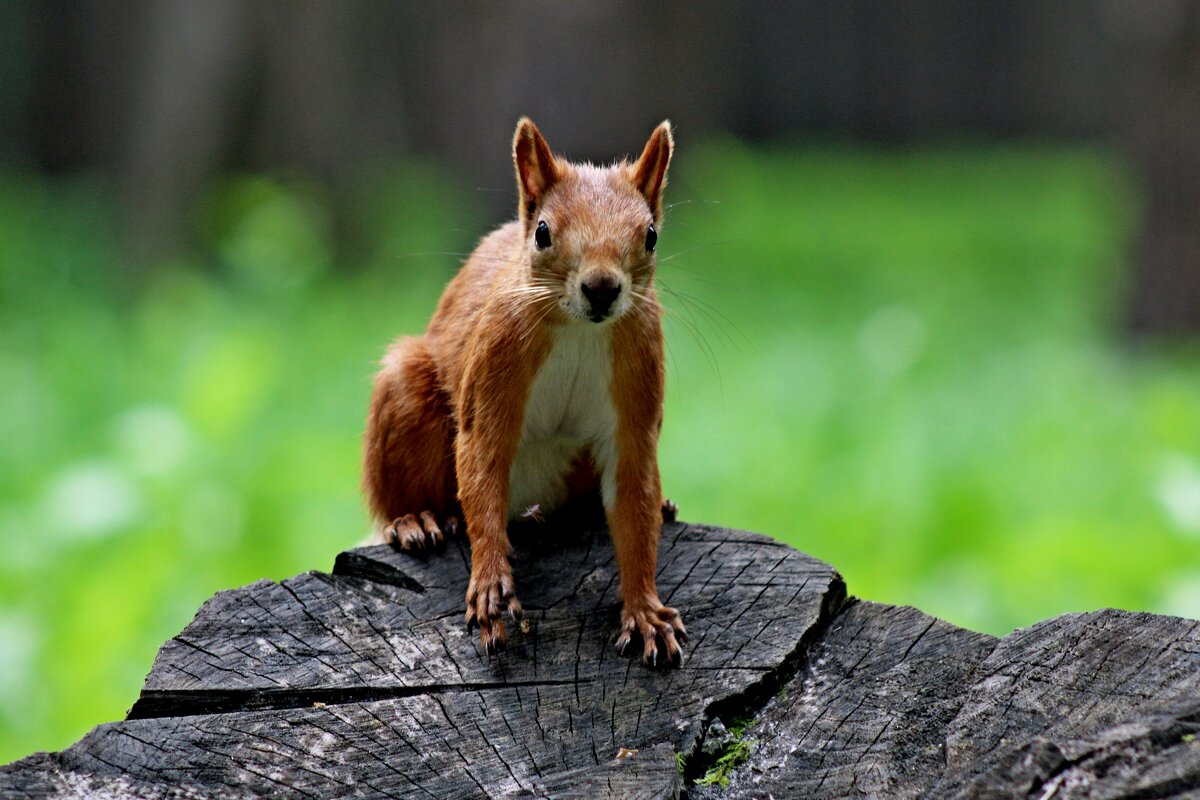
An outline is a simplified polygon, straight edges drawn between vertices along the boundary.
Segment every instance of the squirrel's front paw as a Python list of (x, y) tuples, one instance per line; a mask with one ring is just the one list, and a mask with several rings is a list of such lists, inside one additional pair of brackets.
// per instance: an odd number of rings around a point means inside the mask
[(639, 604), (626, 603), (622, 613), (622, 627), (616, 643), (618, 650), (623, 656), (634, 634), (640, 635), (643, 643), (643, 662), (652, 667), (659, 664), (678, 665), (683, 657), (679, 643), (687, 640), (686, 630), (679, 614), (675, 609), (664, 606), (655, 596)]
[(478, 575), (473, 572), (467, 591), (465, 619), (469, 630), (475, 626), (479, 627), (481, 647), (489, 657), (507, 644), (507, 631), (501, 616), (506, 609), (513, 621), (520, 621), (522, 614), (521, 606), (515, 595), (514, 585), (511, 573), (506, 571), (493, 575)]
[[(444, 534), (433, 513), (423, 510), (419, 515), (410, 514), (400, 517), (385, 525), (382, 532), (383, 541), (406, 551), (422, 551), (440, 548), (444, 542)], [(456, 534), (458, 527), (457, 517), (450, 516), (445, 519), (445, 533), (452, 536)]]

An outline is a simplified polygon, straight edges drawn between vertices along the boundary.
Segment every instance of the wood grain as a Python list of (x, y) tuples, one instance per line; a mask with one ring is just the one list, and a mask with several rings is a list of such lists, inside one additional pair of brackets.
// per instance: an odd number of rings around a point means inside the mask
[[(0, 768), (0, 798), (394, 797), (629, 798), (703, 797), (912, 798), (1196, 798), (1200, 788), (1200, 622), (1111, 610), (1058, 617), (998, 639), (955, 627), (919, 611), (846, 599), (842, 580), (831, 567), (760, 535), (674, 522), (662, 528), (658, 581), (664, 601), (684, 612), (691, 637), (680, 669), (650, 670), (614, 651), (620, 609), (612, 547), (605, 531), (576, 532), (537, 526), (514, 532), (513, 564), (529, 625), (499, 657), (485, 658), (461, 618), (470, 556), (461, 540), (421, 559), (377, 546), (340, 554), (331, 573), (308, 573), (278, 583), (266, 580), (213, 596), (180, 634), (164, 644), (127, 719), (100, 726), (62, 753), (40, 753)], [(743, 762), (724, 772), (728, 784), (696, 785), (737, 737), (749, 744)]]

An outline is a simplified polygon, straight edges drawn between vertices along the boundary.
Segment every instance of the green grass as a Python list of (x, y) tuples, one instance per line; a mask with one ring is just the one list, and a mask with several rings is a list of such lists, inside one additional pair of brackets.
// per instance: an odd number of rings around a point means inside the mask
[[(686, 518), (766, 532), (835, 564), (859, 597), (917, 606), (969, 627), (1000, 633), (1054, 614), (1110, 606), (1200, 616), (1200, 351), (1184, 346), (1133, 349), (1123, 341), (1118, 321), (1135, 204), (1125, 177), (1102, 153), (1054, 147), (949, 147), (900, 153), (826, 146), (762, 151), (721, 143), (685, 144), (672, 174), (672, 209), (660, 237), (661, 276), (669, 308), (670, 386), (660, 454), (665, 486)], [(321, 186), (251, 175), (221, 180), (198, 217), (202, 255), (129, 275), (102, 185), (0, 175), (0, 481), (0, 761), (67, 745), (98, 722), (120, 717), (132, 702), (157, 649), (216, 590), (330, 566), (336, 552), (359, 541), (368, 529), (357, 491), (359, 436), (374, 362), (391, 336), (421, 330), (458, 260), (448, 253), (467, 251), (490, 224), (438, 168), (417, 164), (371, 180), (336, 221)], [(356, 247), (336, 247), (334, 230), (351, 229)]]
[(732, 720), (727, 729), (728, 737), (721, 743), (719, 751), (712, 763), (706, 770), (704, 774), (695, 780), (695, 784), (701, 786), (717, 786), (723, 788), (728, 787), (733, 772), (748, 760), (756, 744), (756, 740), (747, 734), (754, 723), (754, 719), (739, 717)]

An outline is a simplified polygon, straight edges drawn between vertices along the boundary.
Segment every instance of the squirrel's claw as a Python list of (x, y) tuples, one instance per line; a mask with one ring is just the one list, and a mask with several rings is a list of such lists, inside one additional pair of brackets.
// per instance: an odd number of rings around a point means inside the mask
[(481, 645), (486, 655), (490, 657), (497, 654), (501, 651), (506, 649), (507, 641), (507, 631), (502, 621), (497, 620), (490, 625), (490, 633), (481, 628)]
[(677, 666), (682, 663), (682, 651), (679, 642), (686, 641), (686, 630), (677, 611), (659, 604), (655, 607), (649, 604), (644, 608), (633, 610), (627, 608), (623, 613), (622, 629), (615, 645), (623, 656), (635, 633), (639, 635), (643, 641), (642, 661), (650, 667), (673, 665)]
[(397, 548), (408, 551), (417, 550), (424, 550), (425, 544), (425, 537), (415, 515), (408, 514), (393, 520), (384, 530), (383, 537), (386, 542)]
[(480, 633), (480, 643), (483, 651), (488, 657), (506, 648), (508, 636), (502, 617), (505, 611), (514, 622), (519, 622), (524, 614), (516, 595), (511, 575), (507, 574), (495, 579), (472, 577), (467, 590), (465, 619), (469, 630), (478, 626)]
[(440, 549), (444, 544), (444, 536), (433, 514), (427, 510), (420, 513), (420, 521), (426, 538), (429, 544), (436, 549)]
[[(384, 542), (404, 551), (422, 553), (429, 549), (441, 550), (446, 539), (433, 513), (426, 510), (416, 514), (407, 514), (394, 520), (383, 528), (382, 535)], [(446, 520), (447, 531), (452, 535), (458, 531), (458, 520), (449, 516)]]

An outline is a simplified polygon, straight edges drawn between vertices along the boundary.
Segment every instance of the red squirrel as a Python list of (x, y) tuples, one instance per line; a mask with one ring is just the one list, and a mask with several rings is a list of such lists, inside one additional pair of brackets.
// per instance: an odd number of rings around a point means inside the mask
[(664, 394), (664, 341), (655, 284), (655, 252), (674, 137), (666, 120), (652, 132), (638, 160), (605, 167), (569, 162), (554, 154), (531, 119), (520, 119), (512, 146), (519, 194), (518, 218), (486, 235), (447, 287), (423, 336), (401, 338), (388, 349), (374, 383), (364, 442), (364, 489), (381, 538), (405, 550), (437, 545), (464, 520), (471, 551), (471, 573), (466, 595), (466, 622), (479, 628), (482, 647), (489, 655), (508, 641), (502, 613), (521, 619), (509, 559), (508, 523), (530, 508), (550, 511), (582, 496), (599, 494), (615, 550), (623, 608), (617, 646), (622, 653), (635, 635), (642, 637), (644, 662), (678, 664), (686, 631), (678, 612), (660, 602), (655, 580), (660, 524), (675, 508), (662, 494), (657, 458)]

